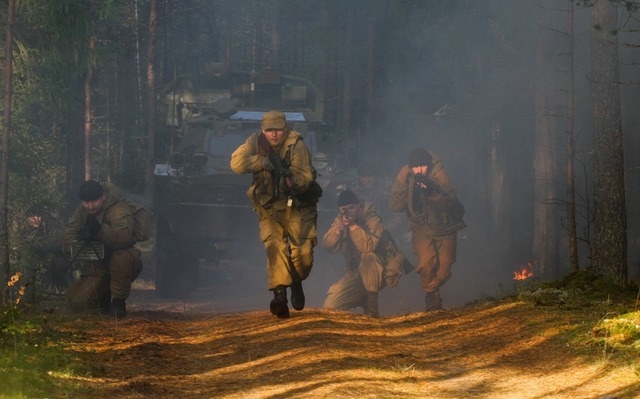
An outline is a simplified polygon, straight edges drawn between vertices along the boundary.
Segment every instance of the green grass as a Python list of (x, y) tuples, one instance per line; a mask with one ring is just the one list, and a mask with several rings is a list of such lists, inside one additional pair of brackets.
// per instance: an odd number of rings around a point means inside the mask
[(569, 340), (587, 351), (600, 354), (605, 361), (614, 358), (625, 360), (640, 375), (640, 299), (640, 288), (633, 283), (623, 287), (617, 286), (606, 278), (583, 270), (571, 274), (560, 280), (545, 283), (531, 284), (519, 290), (518, 299), (541, 306), (574, 313), (577, 327)]
[(86, 366), (73, 353), (65, 350), (65, 346), (74, 341), (71, 333), (58, 330), (55, 326), (61, 324), (56, 319), (62, 316), (39, 313), (23, 309), (19, 313), (15, 307), (0, 307), (0, 398), (50, 398), (67, 397), (79, 388), (74, 377), (85, 374)]

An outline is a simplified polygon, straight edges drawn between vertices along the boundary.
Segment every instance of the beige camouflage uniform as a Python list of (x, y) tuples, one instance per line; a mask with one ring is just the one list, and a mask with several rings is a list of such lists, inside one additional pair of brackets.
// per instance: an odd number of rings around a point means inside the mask
[[(274, 181), (272, 173), (262, 169), (261, 160), (267, 155), (257, 142), (262, 132), (258, 131), (250, 136), (232, 155), (230, 165), (232, 170), (237, 173), (254, 173), (254, 181), (247, 193), (259, 220), (260, 239), (264, 244), (267, 256), (268, 289), (272, 290), (279, 286), (289, 286), (294, 282), (305, 280), (309, 276), (313, 263), (313, 250), (317, 242), (317, 211), (316, 200), (308, 202), (295, 199), (288, 215), (287, 210), (288, 198), (284, 180), (280, 178), (279, 196), (274, 198)], [(281, 160), (289, 166), (293, 179), (293, 188), (296, 193), (306, 193), (315, 178), (315, 170), (313, 169), (311, 153), (302, 140), (302, 136), (291, 128), (281, 147), (273, 149)]]
[[(451, 277), (451, 267), (456, 260), (457, 232), (466, 226), (461, 217), (454, 217), (451, 211), (453, 206), (458, 203), (456, 191), (438, 158), (431, 154), (433, 163), (428, 172), (429, 177), (435, 181), (440, 189), (427, 195), (414, 193), (415, 183), (415, 177), (407, 164), (398, 173), (390, 193), (390, 208), (395, 212), (406, 212), (409, 218), (409, 229), (412, 234), (411, 240), (414, 252), (418, 258), (418, 264), (415, 270), (421, 275), (421, 286), (427, 293), (436, 292)], [(420, 204), (415, 202), (416, 196), (421, 196)]]
[(325, 308), (347, 310), (360, 306), (367, 312), (367, 293), (376, 293), (386, 286), (395, 287), (404, 272), (402, 268), (407, 266), (407, 260), (397, 247), (384, 227), (381, 219), (373, 205), (364, 199), (361, 203), (362, 210), (359, 218), (354, 221), (356, 227), (352, 229), (346, 229), (340, 233), (341, 215), (338, 215), (323, 237), (322, 246), (331, 253), (343, 252), (346, 263), (346, 271), (342, 278), (332, 285), (328, 290), (323, 306)]

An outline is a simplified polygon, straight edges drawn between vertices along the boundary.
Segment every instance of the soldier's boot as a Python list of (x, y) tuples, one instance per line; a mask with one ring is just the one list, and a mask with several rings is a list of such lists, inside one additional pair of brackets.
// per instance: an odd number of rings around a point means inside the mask
[(98, 305), (99, 311), (103, 314), (107, 315), (111, 315), (113, 312), (112, 313), (111, 298), (110, 294), (109, 292), (108, 296), (104, 296), (98, 300)]
[(113, 315), (117, 318), (124, 318), (126, 315), (126, 304), (124, 299), (113, 298), (111, 304), (111, 311)]
[(304, 309), (305, 303), (305, 298), (302, 285), (302, 282), (298, 281), (299, 282), (293, 282), (290, 287), (291, 289), (291, 300), (292, 306), (295, 310), (300, 311)]
[(425, 305), (426, 305), (425, 309), (427, 312), (441, 310), (442, 308), (442, 300), (441, 298), (438, 290), (436, 290), (432, 292), (427, 292), (425, 298)]
[(271, 313), (275, 315), (279, 318), (289, 318), (289, 311), (287, 298), (286, 293), (286, 287), (281, 285), (277, 287), (273, 290), (274, 295), (274, 299), (270, 302), (270, 309)]
[(374, 317), (378, 317), (379, 315), (378, 304), (378, 292), (367, 292), (367, 300), (366, 304), (365, 313), (367, 316)]

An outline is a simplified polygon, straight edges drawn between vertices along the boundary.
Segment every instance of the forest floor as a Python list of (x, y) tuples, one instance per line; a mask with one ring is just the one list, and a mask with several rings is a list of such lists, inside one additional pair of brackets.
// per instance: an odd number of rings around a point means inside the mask
[(334, 311), (311, 306), (299, 312), (292, 311), (290, 319), (278, 319), (267, 311), (268, 302), (260, 303), (256, 310), (232, 311), (195, 297), (181, 301), (157, 300), (151, 287), (138, 284), (129, 300), (127, 318), (120, 320), (98, 315), (84, 315), (69, 319), (61, 328), (75, 338), (66, 346), (90, 367), (86, 377), (77, 377), (78, 398), (364, 398), (640, 398), (640, 347), (630, 351), (609, 346), (595, 327), (599, 320), (626, 312), (638, 312), (635, 296), (626, 305), (605, 307), (565, 301), (525, 300), (521, 297), (487, 301), (430, 313), (418, 311), (372, 318), (354, 312)]

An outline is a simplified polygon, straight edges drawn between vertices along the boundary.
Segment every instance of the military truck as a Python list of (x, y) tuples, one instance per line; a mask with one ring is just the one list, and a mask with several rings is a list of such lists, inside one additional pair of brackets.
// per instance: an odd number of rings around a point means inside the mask
[(224, 64), (210, 64), (203, 75), (180, 75), (163, 90), (161, 100), (166, 129), (163, 135), (168, 148), (167, 162), (155, 166), (154, 199), (154, 212), (157, 217), (156, 254), (156, 293), (162, 297), (179, 296), (192, 290), (202, 278), (202, 273), (213, 270), (224, 261), (241, 261), (264, 252), (258, 238), (257, 219), (252, 210), (246, 192), (251, 183), (252, 176), (235, 174), (229, 169), (230, 154), (251, 134), (260, 129), (261, 116), (266, 110), (277, 109), (284, 111), (291, 126), (303, 135), (305, 143), (311, 149), (315, 167), (319, 174), (318, 180), (325, 191), (318, 209), (335, 214), (335, 194), (356, 178), (346, 151), (330, 152), (332, 135), (329, 126), (324, 122), (323, 95), (313, 84), (304, 78), (280, 74), (274, 71), (250, 72), (229, 72)]

